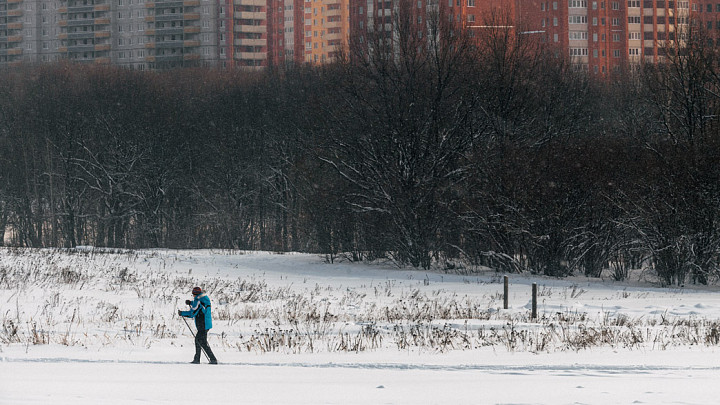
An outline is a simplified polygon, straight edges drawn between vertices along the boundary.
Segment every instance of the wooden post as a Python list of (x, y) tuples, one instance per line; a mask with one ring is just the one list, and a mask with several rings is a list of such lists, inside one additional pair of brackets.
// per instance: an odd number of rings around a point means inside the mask
[(509, 290), (509, 279), (507, 275), (505, 275), (504, 278), (504, 302), (503, 307), (504, 309), (508, 309), (509, 300), (508, 296)]
[(537, 316), (537, 283), (533, 283), (532, 286), (532, 314), (531, 318), (536, 320)]

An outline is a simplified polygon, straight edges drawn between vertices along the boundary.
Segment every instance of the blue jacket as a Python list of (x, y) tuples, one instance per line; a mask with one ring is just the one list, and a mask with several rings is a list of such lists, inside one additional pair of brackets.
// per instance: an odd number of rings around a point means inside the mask
[(190, 310), (181, 312), (181, 316), (191, 318), (195, 318), (195, 323), (198, 330), (208, 330), (212, 328), (211, 305), (209, 297), (204, 292), (194, 298), (190, 306)]

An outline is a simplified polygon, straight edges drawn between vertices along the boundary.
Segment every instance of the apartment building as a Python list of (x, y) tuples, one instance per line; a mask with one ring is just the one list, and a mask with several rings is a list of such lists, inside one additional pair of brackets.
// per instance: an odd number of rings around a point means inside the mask
[(597, 74), (607, 74), (620, 69), (626, 65), (638, 64), (643, 61), (656, 62), (664, 58), (669, 41), (682, 41), (690, 27), (692, 10), (701, 4), (688, 1), (660, 0), (543, 0), (524, 3), (518, 16), (532, 31), (542, 36), (542, 41), (557, 45), (558, 49), (564, 50), (578, 68), (586, 69)]
[(0, 0), (0, 65), (48, 62), (62, 60), (102, 64), (112, 64), (140, 70), (203, 66), (252, 69), (301, 63), (322, 64), (335, 60), (353, 37), (360, 40), (370, 30), (392, 31), (394, 13), (402, 6), (410, 9), (419, 33), (424, 32), (430, 12), (442, 11), (443, 15), (470, 30), (488, 29), (488, 21), (510, 21), (510, 28), (535, 37), (567, 54), (577, 67), (598, 74), (609, 74), (627, 64), (662, 60), (668, 41), (682, 41), (693, 21), (716, 39), (720, 30), (720, 1), (690, 0), (408, 0), (401, 3), (397, 0)]

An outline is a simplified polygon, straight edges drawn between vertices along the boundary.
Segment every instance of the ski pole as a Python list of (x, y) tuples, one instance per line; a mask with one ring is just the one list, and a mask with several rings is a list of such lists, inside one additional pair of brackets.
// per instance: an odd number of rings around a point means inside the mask
[[(191, 333), (194, 339), (196, 339), (196, 336), (189, 324), (185, 318), (186, 317), (181, 316), (182, 320), (183, 319)], [(204, 348), (200, 345), (202, 351), (209, 363), (210, 360), (209, 357)]]

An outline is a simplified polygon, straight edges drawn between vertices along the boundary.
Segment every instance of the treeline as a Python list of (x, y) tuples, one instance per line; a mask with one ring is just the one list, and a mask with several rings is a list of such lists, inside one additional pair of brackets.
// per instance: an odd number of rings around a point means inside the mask
[(563, 276), (578, 272), (598, 277), (604, 270), (623, 280), (630, 268), (653, 267), (666, 284), (709, 283), (717, 279), (720, 236), (720, 91), (716, 51), (693, 39), (685, 52), (668, 52), (668, 62), (615, 73), (611, 79), (596, 79), (524, 36), (502, 29), (488, 29), (474, 38), (457, 33), (424, 36), (409, 29), (407, 35), (367, 37), (349, 47), (344, 62), (324, 66), (260, 72), (200, 70), (137, 72), (108, 67), (61, 64), (9, 68), (0, 74), (0, 235), (5, 230), (7, 245), (32, 247), (89, 245), (134, 248), (221, 248), (316, 252), (333, 260), (341, 254), (353, 260), (391, 259), (402, 265), (444, 268), (486, 266), (505, 271)]

